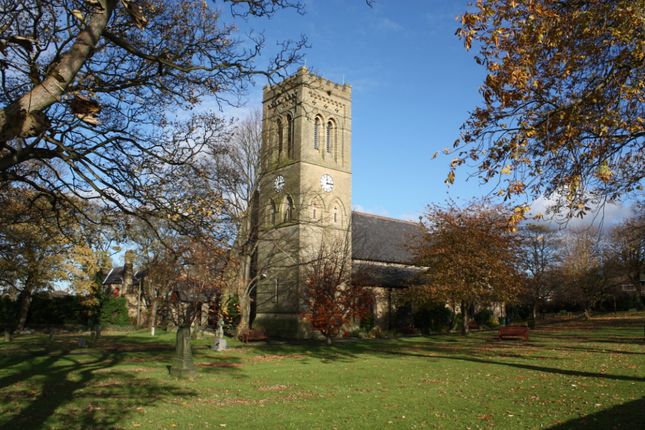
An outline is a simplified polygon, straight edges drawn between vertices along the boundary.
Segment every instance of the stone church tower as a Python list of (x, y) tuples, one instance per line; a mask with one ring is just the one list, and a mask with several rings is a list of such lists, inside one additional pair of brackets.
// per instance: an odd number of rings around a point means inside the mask
[(349, 238), (351, 223), (351, 86), (334, 83), (311, 73), (304, 66), (294, 75), (276, 85), (265, 87), (263, 97), (263, 129), (262, 168), (258, 200), (258, 245), (252, 271), (258, 279), (255, 294), (255, 318), (253, 326), (264, 328), (269, 336), (307, 337), (311, 334), (308, 325), (299, 316), (302, 309), (301, 293), (305, 265), (319, 251), (323, 239), (330, 236)]

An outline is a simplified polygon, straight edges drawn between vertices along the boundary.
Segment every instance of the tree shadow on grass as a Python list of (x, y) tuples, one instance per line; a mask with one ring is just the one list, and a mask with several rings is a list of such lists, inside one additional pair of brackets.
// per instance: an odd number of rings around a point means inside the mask
[[(490, 351), (485, 350), (480, 339), (444, 335), (439, 337), (372, 339), (367, 340), (353, 339), (344, 339), (336, 341), (332, 345), (328, 345), (321, 341), (304, 340), (272, 342), (243, 346), (242, 350), (259, 355), (279, 355), (305, 362), (309, 360), (317, 360), (323, 362), (350, 362), (368, 355), (389, 358), (401, 351), (416, 351), (432, 354), (433, 357), (440, 354), (490, 355)], [(495, 356), (503, 356), (515, 358), (536, 358), (513, 353), (510, 347), (508, 352), (502, 353), (496, 352)], [(430, 355), (421, 354), (428, 359)]]
[(260, 356), (282, 356), (304, 362), (311, 360), (317, 360), (323, 362), (346, 362), (353, 361), (365, 354), (373, 354), (378, 351), (379, 346), (384, 346), (391, 341), (371, 340), (367, 341), (363, 340), (342, 340), (334, 342), (332, 345), (328, 345), (322, 341), (308, 340), (295, 340), (293, 341), (267, 342), (268, 343), (251, 345), (242, 347), (242, 349)]
[[(131, 344), (124, 347), (104, 339), (99, 348), (79, 349), (65, 348), (53, 351), (21, 351), (19, 360), (14, 357), (0, 357), (0, 369), (4, 369), (0, 377), (0, 427), (10, 429), (53, 428), (82, 429), (119, 428), (126, 419), (144, 419), (145, 408), (165, 399), (173, 397), (194, 397), (198, 393), (192, 389), (178, 386), (172, 379), (165, 376), (158, 366), (148, 368), (145, 363), (171, 362), (173, 351), (168, 345), (142, 345), (138, 348)], [(142, 367), (132, 367), (132, 362), (142, 362)], [(225, 367), (217, 370), (228, 371)], [(151, 348), (148, 354), (145, 347)]]
[(612, 349), (600, 348), (584, 346), (558, 346), (554, 349), (558, 350), (571, 351), (577, 352), (578, 351), (582, 352), (597, 353), (608, 353), (612, 354), (633, 355), (645, 355), (645, 352), (632, 351)]
[(459, 355), (443, 355), (435, 354), (429, 355), (421, 353), (406, 351), (396, 351), (390, 350), (385, 353), (395, 355), (423, 357), (437, 359), (445, 359), (487, 364), (499, 365), (535, 371), (571, 376), (598, 378), (624, 381), (645, 382), (645, 378), (636, 376), (617, 375), (557, 368), (533, 365), (522, 363), (505, 362), (489, 359)]
[[(541, 372), (572, 376), (597, 378), (624, 381), (645, 382), (645, 378), (636, 376), (601, 373), (542, 366), (533, 364), (502, 361), (495, 359), (495, 357), (530, 360), (542, 359), (555, 360), (560, 358), (556, 357), (534, 355), (542, 346), (538, 344), (520, 344), (531, 348), (531, 354), (522, 354), (518, 352), (513, 352), (516, 346), (509, 346), (505, 343), (481, 343), (487, 339), (467, 339), (460, 343), (447, 343), (443, 341), (430, 341), (425, 338), (421, 339), (398, 339), (359, 341), (336, 344), (329, 346), (319, 342), (283, 342), (279, 344), (268, 344), (251, 347), (257, 352), (264, 354), (277, 354), (292, 355), (294, 359), (298, 359), (305, 362), (310, 359), (315, 359), (323, 361), (353, 361), (365, 355), (369, 355), (385, 357), (408, 356), (419, 357), (429, 359), (444, 359), (505, 366)], [(486, 348), (487, 344), (493, 348)]]
[(645, 421), (645, 397), (592, 414), (550, 427), (549, 430), (609, 430), (632, 429), (642, 428)]

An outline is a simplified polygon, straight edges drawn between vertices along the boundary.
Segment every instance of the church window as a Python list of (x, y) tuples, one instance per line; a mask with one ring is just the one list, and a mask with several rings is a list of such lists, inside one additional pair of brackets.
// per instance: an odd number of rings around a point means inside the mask
[(282, 122), (279, 118), (276, 122), (277, 134), (278, 152), (279, 156), (281, 155), (283, 147), (283, 129)]
[(334, 143), (334, 161), (337, 162), (338, 162), (338, 141), (337, 136), (338, 132), (336, 127), (335, 126), (333, 131), (334, 133), (333, 137)]
[(327, 122), (326, 133), (326, 151), (329, 153), (333, 152), (332, 151), (333, 141), (334, 129), (334, 125), (332, 121), (331, 120)]
[(284, 214), (284, 218), (283, 220), (284, 222), (288, 222), (292, 220), (293, 218), (293, 211), (294, 207), (293, 200), (290, 196), (287, 196)]
[(333, 210), (333, 221), (334, 223), (338, 223), (338, 207), (335, 206)]
[(272, 200), (271, 199), (269, 210), (268, 218), (268, 222), (271, 226), (276, 224), (276, 219), (277, 209), (274, 201)]
[(323, 208), (322, 200), (318, 197), (314, 197), (311, 202), (310, 207), (311, 220), (315, 222), (320, 220), (320, 219), (324, 212), (322, 208)]
[(315, 119), (314, 128), (314, 149), (318, 150), (320, 147), (320, 135), (321, 121), (320, 117), (316, 117)]
[(293, 158), (294, 156), (294, 150), (293, 127), (293, 119), (291, 115), (287, 115), (286, 119), (287, 121), (287, 154), (289, 158)]

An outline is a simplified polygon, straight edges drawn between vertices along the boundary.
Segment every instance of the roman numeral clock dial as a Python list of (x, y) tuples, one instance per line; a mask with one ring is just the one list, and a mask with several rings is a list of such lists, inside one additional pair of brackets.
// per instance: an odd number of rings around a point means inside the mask
[(333, 190), (334, 184), (333, 178), (329, 175), (327, 174), (323, 174), (325, 175), (322, 175), (320, 180), (321, 188), (324, 192), (330, 192)]

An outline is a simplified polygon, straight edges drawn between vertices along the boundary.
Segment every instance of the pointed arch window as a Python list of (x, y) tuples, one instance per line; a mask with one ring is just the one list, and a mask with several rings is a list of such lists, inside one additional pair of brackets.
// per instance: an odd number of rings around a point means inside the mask
[(321, 129), (320, 131), (321, 125), (321, 121), (320, 117), (316, 117), (314, 123), (314, 149), (318, 150), (320, 147), (320, 135)]
[(321, 201), (316, 198), (312, 201), (311, 208), (311, 217), (312, 221), (319, 221), (323, 212), (322, 209), (322, 205)]
[(293, 200), (291, 196), (287, 196), (285, 205), (284, 216), (283, 221), (286, 222), (292, 221), (293, 217), (293, 213), (294, 207)]
[(272, 226), (276, 224), (277, 208), (275, 203), (272, 199), (269, 207), (268, 220), (268, 224)]
[(283, 137), (284, 139), (283, 132), (283, 127), (282, 122), (279, 118), (276, 122), (277, 136), (277, 140), (278, 152), (279, 156), (281, 155), (283, 148)]
[(334, 224), (338, 224), (339, 222), (339, 217), (340, 219), (339, 213), (338, 206), (334, 206), (333, 211), (333, 222)]
[(286, 119), (287, 123), (287, 155), (290, 159), (294, 157), (294, 152), (293, 119), (291, 115), (287, 115)]
[(334, 144), (334, 129), (335, 131), (334, 122), (330, 120), (328, 121), (327, 122), (327, 127), (325, 135), (325, 148), (327, 152), (331, 154), (331, 150)]

